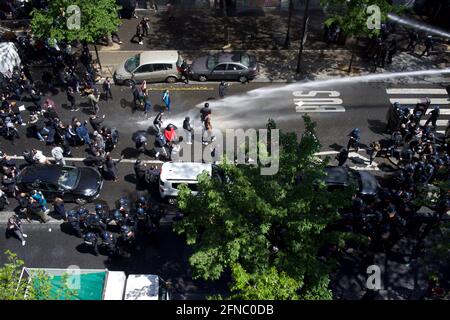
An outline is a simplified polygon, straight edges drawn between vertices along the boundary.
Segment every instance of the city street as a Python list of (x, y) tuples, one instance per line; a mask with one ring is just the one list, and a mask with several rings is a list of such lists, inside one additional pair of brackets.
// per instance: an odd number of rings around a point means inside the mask
[[(125, 190), (135, 190), (133, 165), (136, 154), (130, 135), (137, 130), (146, 130), (161, 107), (160, 96), (164, 88), (170, 88), (174, 110), (166, 117), (165, 124), (174, 123), (179, 126), (187, 114), (197, 115), (200, 106), (209, 98), (213, 109), (213, 125), (221, 129), (254, 128), (264, 128), (268, 118), (274, 118), (282, 131), (303, 131), (301, 116), (307, 112), (317, 124), (317, 133), (322, 145), (322, 152), (331, 155), (345, 146), (348, 139), (347, 134), (355, 127), (361, 128), (362, 144), (367, 146), (373, 141), (388, 136), (384, 134), (386, 112), (392, 102), (398, 101), (402, 104), (413, 105), (418, 98), (430, 97), (433, 105), (441, 105), (441, 124), (450, 118), (450, 103), (446, 92), (439, 83), (426, 85), (406, 85), (378, 83), (332, 84), (315, 88), (311, 85), (301, 90), (285, 90), (285, 85), (253, 83), (246, 84), (232, 83), (226, 99), (218, 101), (218, 87), (216, 83), (163, 85), (157, 84), (149, 86), (155, 111), (147, 120), (141, 111), (132, 112), (132, 97), (130, 89), (125, 86), (114, 86), (112, 91), (114, 100), (100, 103), (100, 114), (105, 114), (105, 125), (119, 129), (120, 141), (113, 153), (114, 159), (124, 155), (126, 159), (119, 166), (120, 182), (105, 181), (99, 200), (112, 205)], [(28, 244), (23, 249), (18, 241), (12, 239), (0, 241), (0, 252), (9, 249), (17, 253), (30, 267), (54, 267), (63, 268), (74, 264), (84, 268), (107, 268), (113, 270), (126, 270), (131, 273), (154, 273), (173, 283), (178, 298), (202, 297), (221, 291), (221, 286), (190, 280), (188, 258), (190, 250), (185, 246), (184, 239), (171, 232), (172, 215), (163, 219), (164, 226), (153, 241), (145, 239), (130, 259), (109, 260), (103, 255), (96, 257), (84, 251), (81, 240), (67, 233), (67, 227), (55, 218), (48, 224), (30, 223), (24, 222), (24, 227), (29, 236)], [(52, 148), (32, 137), (26, 138), (26, 126), (20, 129), (21, 138), (13, 145), (8, 141), (1, 139), (1, 149), (8, 154), (20, 156), (24, 149), (36, 148), (49, 155)], [(51, 97), (57, 104), (63, 120), (68, 121), (76, 114), (81, 120), (88, 119), (89, 109), (83, 97), (79, 99), (81, 110), (75, 113), (68, 110), (65, 92)], [(73, 150), (75, 166), (83, 165), (82, 160), (87, 154), (82, 146)], [(9, 209), (0, 213), (0, 222), (4, 223), (17, 203), (13, 200)], [(368, 169), (367, 163), (357, 161), (353, 164), (361, 170)], [(350, 296), (357, 297), (362, 294), (346, 290)], [(270, 98), (265, 96), (264, 90), (274, 91)], [(367, 152), (363, 149), (359, 154), (367, 159)], [(144, 160), (155, 160), (144, 155)], [(325, 100), (330, 96), (337, 100)], [(440, 126), (439, 131), (444, 130), (444, 126)], [(308, 94), (316, 90), (317, 94)]]

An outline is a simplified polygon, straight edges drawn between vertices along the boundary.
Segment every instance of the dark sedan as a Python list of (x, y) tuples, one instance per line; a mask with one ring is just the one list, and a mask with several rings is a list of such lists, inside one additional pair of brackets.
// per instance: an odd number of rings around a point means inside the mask
[(190, 77), (195, 80), (203, 81), (212, 80), (218, 80), (239, 81), (244, 83), (255, 78), (259, 71), (259, 67), (255, 57), (244, 53), (221, 53), (213, 55), (204, 56), (194, 60), (190, 67)]
[(361, 171), (357, 171), (352, 169), (348, 169), (344, 167), (325, 167), (326, 176), (324, 179), (325, 183), (332, 189), (347, 188), (353, 185), (357, 187), (361, 196), (373, 197), (378, 193), (379, 184), (376, 179), (373, 175), (367, 172)]
[(93, 200), (100, 194), (103, 183), (102, 175), (95, 169), (87, 167), (59, 166), (60, 165), (43, 165), (39, 164), (25, 167), (18, 175), (16, 179), (19, 189), (26, 192), (33, 190), (38, 190), (42, 192), (47, 199), (51, 200), (56, 196), (60, 197), (67, 202), (76, 202), (80, 204)]

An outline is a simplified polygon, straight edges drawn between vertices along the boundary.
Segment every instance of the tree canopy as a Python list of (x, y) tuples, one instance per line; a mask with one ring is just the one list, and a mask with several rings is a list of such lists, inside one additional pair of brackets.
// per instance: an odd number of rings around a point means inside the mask
[[(40, 39), (55, 39), (58, 41), (73, 41), (77, 40), (92, 43), (96, 41), (100, 36), (111, 34), (111, 32), (116, 31), (121, 22), (118, 16), (118, 10), (120, 9), (115, 0), (52, 0), (49, 5), (47, 10), (33, 10), (32, 15), (31, 28), (33, 35)], [(76, 5), (79, 9), (79, 27), (72, 27), (76, 21), (76, 17), (77, 11), (72, 10)]]
[[(333, 259), (329, 259), (324, 249), (344, 245), (347, 234), (329, 227), (340, 218), (338, 210), (348, 204), (353, 189), (348, 192), (330, 192), (323, 181), (325, 161), (320, 161), (314, 154), (321, 148), (315, 134), (315, 124), (305, 115), (305, 131), (300, 140), (295, 133), (280, 133), (280, 158), (279, 171), (276, 175), (268, 176), (260, 175), (260, 170), (257, 165), (233, 165), (225, 163), (219, 166), (223, 178), (208, 177), (205, 173), (199, 177), (199, 193), (194, 197), (185, 186), (181, 187), (179, 198), (179, 206), (184, 214), (183, 219), (177, 222), (174, 227), (175, 231), (186, 236), (188, 244), (193, 246), (194, 252), (190, 258), (190, 263), (193, 268), (193, 277), (214, 280), (227, 273), (232, 275), (231, 289), (233, 298), (242, 299), (331, 299), (331, 292), (328, 287), (330, 271), (334, 268)], [(272, 120), (268, 126), (274, 128), (275, 124)]]

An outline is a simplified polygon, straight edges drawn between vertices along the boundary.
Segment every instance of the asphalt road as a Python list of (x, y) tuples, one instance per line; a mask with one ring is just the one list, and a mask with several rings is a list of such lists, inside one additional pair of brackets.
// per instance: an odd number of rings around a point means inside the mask
[[(114, 86), (113, 91), (114, 101), (100, 103), (100, 114), (106, 114), (105, 124), (120, 131), (120, 141), (112, 156), (118, 158), (122, 154), (129, 159), (134, 159), (136, 155), (131, 138), (133, 131), (147, 129), (157, 111), (162, 109), (161, 96), (162, 90), (167, 87), (171, 89), (172, 109), (165, 122), (180, 125), (186, 115), (192, 115), (194, 125), (198, 125), (198, 107), (209, 98), (213, 109), (212, 120), (213, 127), (223, 130), (241, 128), (264, 128), (268, 118), (274, 118), (281, 129), (300, 133), (303, 129), (302, 115), (307, 112), (317, 124), (317, 133), (324, 152), (338, 150), (347, 143), (347, 135), (355, 126), (361, 129), (362, 144), (369, 145), (373, 140), (384, 138), (385, 115), (391, 99), (433, 97), (441, 107), (442, 119), (449, 119), (448, 110), (450, 102), (439, 84), (422, 85), (396, 85), (376, 82), (372, 83), (341, 83), (337, 81), (314, 85), (290, 87), (257, 83), (242, 84), (232, 83), (227, 98), (219, 101), (217, 84), (199, 84), (151, 85), (152, 99), (155, 109), (149, 119), (144, 118), (143, 112), (132, 112), (132, 94), (128, 87)], [(31, 267), (66, 267), (70, 265), (78, 265), (83, 268), (108, 268), (112, 270), (125, 270), (131, 273), (156, 273), (173, 283), (179, 298), (200, 297), (218, 292), (225, 288), (223, 283), (211, 284), (191, 280), (188, 263), (189, 249), (185, 246), (183, 238), (173, 234), (169, 224), (164, 227), (155, 241), (144, 239), (139, 250), (130, 258), (111, 261), (104, 256), (96, 257), (83, 251), (80, 240), (64, 231), (64, 226), (57, 223), (50, 225), (24, 223), (24, 227), (29, 236), (28, 244), (23, 249), (18, 241), (11, 239), (0, 241), (0, 251), (11, 248)], [(105, 182), (100, 198), (111, 205), (123, 191), (135, 188), (131, 161), (119, 164), (120, 182)], [(51, 148), (33, 137), (27, 137), (26, 127), (19, 127), (21, 137), (14, 145), (2, 138), (0, 142), (0, 149), (10, 155), (20, 155), (24, 149), (37, 148), (49, 156)], [(86, 98), (79, 99), (81, 109), (75, 113), (69, 110), (64, 92), (50, 97), (59, 105), (57, 112), (66, 123), (75, 115), (81, 120), (88, 119), (89, 109)], [(87, 154), (82, 146), (73, 150), (74, 157), (84, 158)], [(412, 95), (405, 89), (422, 89), (422, 94)], [(386, 90), (396, 88), (399, 93), (393, 94)], [(0, 262), (4, 262), (4, 257), (0, 255)], [(25, 106), (29, 106), (30, 102), (24, 102)], [(325, 91), (315, 93), (311, 91)]]

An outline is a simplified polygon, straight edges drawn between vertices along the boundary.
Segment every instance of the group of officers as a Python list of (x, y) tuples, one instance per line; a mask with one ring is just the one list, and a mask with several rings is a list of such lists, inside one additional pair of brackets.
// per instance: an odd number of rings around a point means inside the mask
[(99, 255), (99, 247), (103, 247), (107, 255), (111, 257), (118, 256), (127, 256), (134, 248), (136, 244), (136, 234), (141, 234), (152, 236), (158, 229), (160, 225), (160, 221), (165, 214), (165, 209), (151, 199), (143, 196), (139, 197), (132, 195), (122, 196), (117, 202), (115, 209), (111, 210), (108, 206), (100, 204), (95, 205), (95, 210), (89, 210), (83, 206), (77, 209), (67, 211), (67, 222), (74, 234), (83, 239), (84, 243), (94, 255)]

